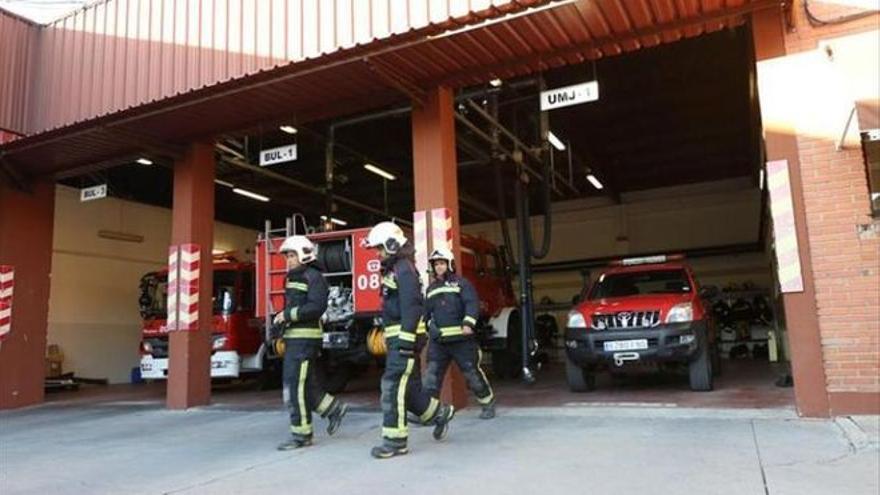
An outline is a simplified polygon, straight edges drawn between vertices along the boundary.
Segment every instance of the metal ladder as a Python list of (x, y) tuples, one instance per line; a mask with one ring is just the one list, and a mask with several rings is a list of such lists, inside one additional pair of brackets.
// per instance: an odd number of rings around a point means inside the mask
[(265, 220), (263, 236), (265, 243), (263, 270), (264, 270), (264, 299), (266, 306), (264, 328), (264, 339), (269, 342), (271, 335), (271, 329), (276, 311), (272, 302), (272, 295), (284, 294), (284, 288), (272, 291), (271, 276), (288, 273), (286, 268), (273, 270), (271, 264), (272, 254), (279, 253), (275, 248), (275, 241), (285, 239), (293, 235), (298, 235), (297, 220), (303, 225), (307, 233), (308, 228), (305, 217), (301, 213), (296, 213), (285, 219), (285, 227), (273, 229), (271, 220)]

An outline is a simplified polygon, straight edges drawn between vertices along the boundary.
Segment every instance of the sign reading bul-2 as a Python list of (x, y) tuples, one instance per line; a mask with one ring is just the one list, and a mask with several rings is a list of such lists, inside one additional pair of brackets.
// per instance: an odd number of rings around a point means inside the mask
[(541, 111), (545, 111), (599, 100), (599, 89), (597, 80), (592, 82), (583, 83), (560, 88), (553, 89), (541, 92), (540, 97), (540, 105)]
[(267, 166), (284, 162), (293, 161), (297, 159), (297, 145), (295, 144), (260, 151), (260, 166)]
[(93, 187), (85, 188), (81, 190), (81, 202), (84, 202), (104, 198), (107, 196), (107, 184), (101, 184)]

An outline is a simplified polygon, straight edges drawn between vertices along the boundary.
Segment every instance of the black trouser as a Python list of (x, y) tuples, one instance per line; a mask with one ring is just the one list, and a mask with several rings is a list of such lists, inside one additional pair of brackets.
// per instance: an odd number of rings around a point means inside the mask
[(428, 364), (426, 372), (425, 389), (434, 397), (438, 397), (449, 363), (454, 360), (464, 376), (469, 389), (476, 395), (480, 404), (485, 405), (490, 404), (494, 399), (494, 394), (485, 374), (481, 368), (482, 352), (474, 339), (469, 338), (452, 342), (443, 343), (433, 339), (428, 346)]
[(315, 368), (322, 345), (322, 339), (285, 339), (285, 348), (283, 368), (283, 398), (290, 415), (290, 428), (293, 435), (299, 437), (310, 437), (313, 432), (311, 417), (312, 410), (325, 417), (335, 404), (337, 400), (331, 395), (326, 393), (318, 382)]
[(401, 355), (398, 341), (396, 337), (386, 339), (387, 352), (385, 369), (381, 382), (381, 399), (383, 414), (382, 436), (387, 439), (404, 441), (408, 438), (407, 411), (417, 414), (424, 423), (430, 421), (436, 417), (439, 407), (439, 401), (428, 394), (422, 387), (418, 352), (414, 352), (411, 356)]

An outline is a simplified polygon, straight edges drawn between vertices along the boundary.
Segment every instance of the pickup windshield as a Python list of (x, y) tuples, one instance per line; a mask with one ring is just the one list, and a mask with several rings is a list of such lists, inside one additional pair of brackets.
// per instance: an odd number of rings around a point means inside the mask
[(688, 277), (684, 270), (676, 269), (672, 270), (654, 270), (642, 272), (612, 274), (601, 276), (590, 293), (589, 300), (608, 298), (614, 298), (655, 294), (679, 294), (688, 293), (693, 290)]

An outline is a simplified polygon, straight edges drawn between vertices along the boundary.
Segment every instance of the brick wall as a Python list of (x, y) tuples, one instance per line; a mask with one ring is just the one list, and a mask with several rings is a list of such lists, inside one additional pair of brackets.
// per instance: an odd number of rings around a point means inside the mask
[[(804, 187), (805, 205), (822, 345), (829, 393), (880, 393), (880, 238), (876, 235), (859, 234), (859, 226), (879, 222), (871, 217), (866, 171), (861, 150), (856, 144), (839, 151), (835, 149), (835, 140), (827, 137), (798, 135), (798, 144)], [(801, 0), (796, 0), (793, 8), (794, 30), (786, 33), (785, 42), (788, 54), (816, 50), (820, 41), (873, 30), (877, 32), (880, 19), (877, 15), (840, 25), (814, 27), (809, 24)], [(851, 8), (813, 2), (811, 10), (823, 19), (853, 12)]]

